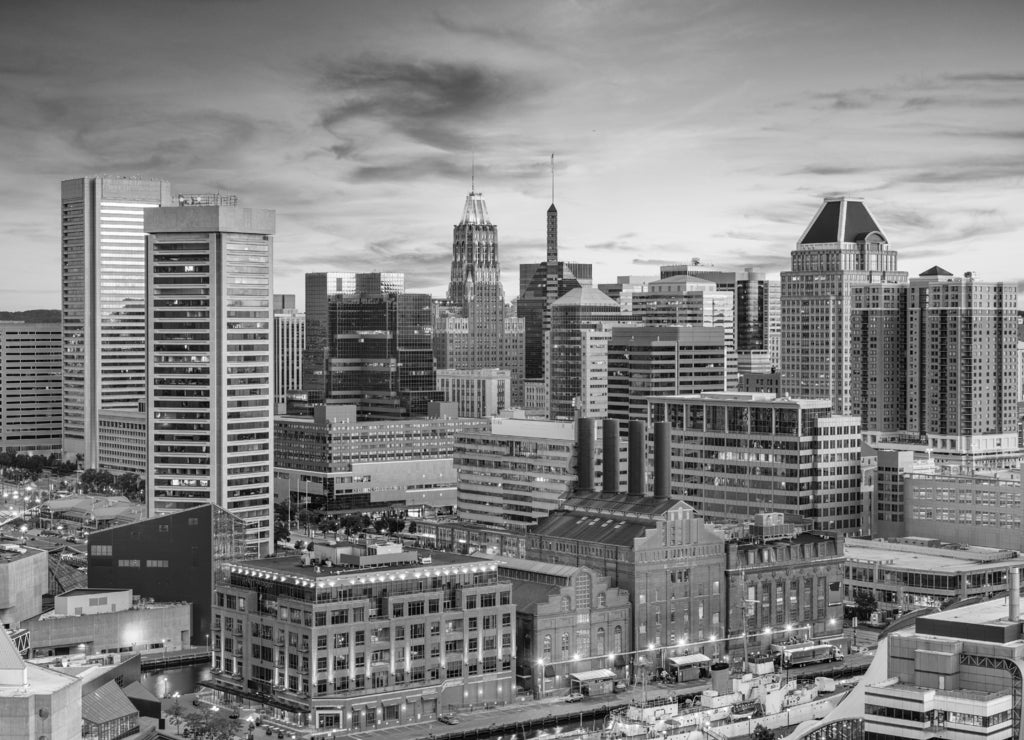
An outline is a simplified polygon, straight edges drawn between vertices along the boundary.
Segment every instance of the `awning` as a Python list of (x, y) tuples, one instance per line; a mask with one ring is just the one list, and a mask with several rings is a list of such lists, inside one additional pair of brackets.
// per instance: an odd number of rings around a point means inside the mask
[(707, 656), (701, 653), (696, 654), (670, 657), (670, 662), (677, 667), (681, 667), (699, 664), (702, 663), (709, 663), (711, 659)]
[(570, 678), (582, 682), (602, 680), (610, 680), (616, 678), (616, 674), (612, 670), (606, 669), (595, 670), (570, 674)]

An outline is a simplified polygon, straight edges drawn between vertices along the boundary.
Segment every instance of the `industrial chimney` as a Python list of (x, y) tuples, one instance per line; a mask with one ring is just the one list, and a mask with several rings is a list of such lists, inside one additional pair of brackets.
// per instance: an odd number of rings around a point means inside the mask
[(1020, 571), (1018, 567), (1013, 567), (1009, 569), (1009, 583), (1008, 587), (1009, 593), (1009, 621), (1020, 621)]
[(590, 492), (594, 491), (594, 486), (597, 460), (595, 445), (595, 435), (596, 421), (591, 418), (580, 418), (577, 422), (577, 468), (578, 490)]
[(671, 423), (666, 421), (654, 423), (654, 452), (653, 456), (654, 472), (654, 497), (659, 498), (669, 498), (671, 490)]
[(605, 419), (603, 423), (603, 466), (602, 470), (603, 480), (602, 489), (604, 493), (619, 494), (619, 424), (617, 420)]
[(631, 420), (629, 424), (628, 447), (628, 495), (633, 496), (644, 496), (646, 485), (646, 422), (642, 420)]

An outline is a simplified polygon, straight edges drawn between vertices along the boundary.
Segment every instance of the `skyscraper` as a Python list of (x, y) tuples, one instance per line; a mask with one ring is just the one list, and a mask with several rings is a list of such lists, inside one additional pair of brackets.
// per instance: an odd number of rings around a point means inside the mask
[(275, 404), (279, 407), (286, 402), (286, 392), (302, 388), (302, 363), (305, 346), (305, 315), (295, 309), (295, 295), (274, 295), (274, 340), (275, 362)]
[(1017, 295), (1015, 284), (977, 281), (971, 273), (959, 278), (937, 266), (910, 281), (907, 303), (907, 424), (911, 433), (918, 436), (939, 453), (955, 452), (971, 458), (995, 458), (997, 467), (1018, 464), (1017, 439)]
[(778, 282), (769, 280), (764, 272), (748, 268), (736, 273), (735, 290), (735, 332), (738, 369), (740, 373), (768, 373), (778, 362), (780, 319), (780, 287)]
[(597, 288), (577, 288), (556, 300), (552, 306), (552, 327), (549, 333), (548, 368), (545, 376), (549, 391), (549, 413), (551, 419), (573, 419), (578, 416), (587, 417), (604, 417), (607, 413), (608, 391), (608, 341), (611, 336), (611, 325), (605, 322), (623, 321), (623, 317), (618, 303)]
[(171, 204), (170, 184), (164, 180), (130, 177), (92, 176), (63, 181), (61, 185), (62, 309), (63, 343), (63, 446), (66, 455), (83, 455), (85, 468), (97, 467), (98, 412), (102, 409), (136, 409), (146, 394), (146, 243), (143, 231), (143, 209)]
[(211, 501), (245, 521), (247, 544), (262, 555), (273, 551), (272, 467), (273, 463), (272, 240), (275, 229), (275, 211), (216, 205), (146, 209), (144, 225), (149, 236), (147, 310), (153, 321), (148, 341), (150, 372), (147, 397), (149, 466), (147, 485), (149, 513), (178, 511)]
[(358, 274), (354, 293), (335, 293), (328, 300), (328, 349), (326, 394), (330, 402), (357, 404), (360, 420), (366, 420), (425, 415), (430, 400), (441, 400), (442, 395), (436, 388), (432, 340), (432, 300), (428, 294), (403, 293), (388, 273)]
[(438, 369), (469, 370), (506, 369), (511, 375), (512, 405), (521, 406), (524, 365), (524, 320), (506, 315), (505, 299), (500, 272), (497, 226), (490, 221), (482, 193), (470, 191), (466, 199), (461, 219), (453, 228), (453, 253), (447, 303), (438, 307), (434, 325), (434, 346)]
[(0, 449), (33, 454), (52, 454), (61, 450), (61, 371), (62, 345), (61, 325), (57, 323), (34, 323), (0, 322)]
[(906, 283), (907, 273), (897, 271), (897, 254), (889, 246), (887, 238), (862, 199), (843, 197), (825, 198), (792, 254), (792, 270), (782, 273), (781, 309), (782, 313), (780, 365), (783, 393), (796, 398), (831, 398), (833, 413), (852, 414), (851, 383), (851, 316), (854, 286), (872, 283)]

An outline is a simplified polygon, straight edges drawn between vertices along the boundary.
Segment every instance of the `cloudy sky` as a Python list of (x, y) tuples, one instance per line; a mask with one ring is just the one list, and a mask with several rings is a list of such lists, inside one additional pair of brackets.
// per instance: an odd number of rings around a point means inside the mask
[(507, 291), (514, 296), (518, 263), (543, 259), (544, 215), (550, 200), (549, 154), (555, 152), (562, 257), (595, 263), (596, 278), (655, 273), (658, 265), (700, 257), (706, 263), (781, 269), (824, 194), (864, 195), (911, 273), (938, 263), (955, 272), (974, 270), (987, 279), (1024, 279), (1024, 4), (1017, 2), (771, 0), (759, 2), (528, 1), (480, 2), (106, 0), (91, 3), (3, 0), (0, 13), (0, 237), (6, 268), (0, 272), (0, 309), (59, 307), (59, 180), (89, 174), (141, 174), (168, 178), (176, 192), (236, 192), (245, 205), (277, 209), (276, 291), (300, 293), (305, 271), (398, 269), (407, 272), (409, 286), (443, 295), (447, 282), (452, 227), (461, 213), (475, 151), (477, 183), (498, 226)]

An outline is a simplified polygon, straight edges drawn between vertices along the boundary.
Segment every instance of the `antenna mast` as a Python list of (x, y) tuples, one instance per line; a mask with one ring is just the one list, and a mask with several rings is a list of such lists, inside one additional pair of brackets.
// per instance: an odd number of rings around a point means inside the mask
[(555, 156), (552, 152), (550, 159), (551, 163), (551, 200), (554, 204), (555, 194), (555, 165), (554, 160)]
[(475, 194), (475, 150), (472, 153), (471, 178), (471, 192)]

